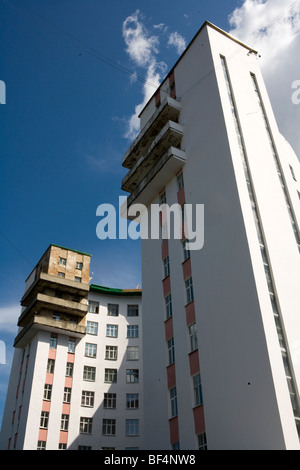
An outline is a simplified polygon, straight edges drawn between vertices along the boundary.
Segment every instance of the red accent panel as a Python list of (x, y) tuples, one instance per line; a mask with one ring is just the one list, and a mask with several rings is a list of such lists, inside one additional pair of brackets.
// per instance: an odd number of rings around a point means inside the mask
[(199, 434), (205, 431), (204, 409), (203, 406), (203, 405), (201, 405), (199, 406), (194, 408), (193, 411), (194, 417), (194, 421), (195, 433), (198, 434)]
[(72, 381), (73, 381), (72, 377), (65, 377), (65, 387), (72, 388)]
[(74, 363), (75, 358), (75, 354), (69, 353), (67, 355), (67, 362)]
[(177, 200), (179, 205), (181, 205), (185, 203), (185, 196), (184, 187), (182, 187), (177, 193)]
[(160, 90), (158, 90), (155, 94), (155, 105), (158, 107), (160, 105), (161, 99), (160, 94)]
[(171, 316), (170, 318), (165, 321), (165, 337), (166, 341), (170, 340), (174, 335), (173, 334), (173, 320)]
[(200, 366), (199, 361), (198, 350), (196, 350), (189, 354), (189, 361), (190, 371), (190, 375), (193, 375), (199, 372), (200, 372)]
[(186, 324), (189, 325), (194, 322), (195, 322), (195, 312), (194, 301), (191, 302), (185, 306), (186, 316)]
[(66, 431), (60, 431), (60, 434), (59, 443), (63, 444), (67, 444), (68, 438), (68, 432)]
[(171, 444), (179, 442), (179, 432), (178, 421), (178, 417), (175, 417), (169, 420), (170, 437), (170, 440)]
[(175, 369), (175, 365), (174, 363), (167, 367), (167, 376), (168, 390), (176, 385), (176, 376)]
[(38, 440), (42, 441), (46, 441), (47, 439), (47, 429), (39, 429), (39, 431)]
[(62, 414), (66, 414), (69, 415), (70, 413), (70, 404), (68, 403), (63, 403), (62, 412)]
[(42, 405), (42, 411), (49, 412), (50, 412), (50, 408), (51, 402), (49, 401), (43, 400)]
[(184, 280), (188, 279), (192, 274), (191, 263), (191, 259), (189, 258), (182, 263), (183, 275)]
[(170, 295), (171, 289), (170, 276), (169, 276), (164, 279), (163, 280), (163, 289), (164, 297), (166, 297), (169, 293)]
[(162, 243), (161, 247), (162, 259), (166, 258), (167, 257), (169, 252), (168, 247), (168, 240), (166, 240)]
[(54, 374), (50, 373), (46, 373), (46, 376), (45, 383), (48, 384), (52, 385), (53, 384), (53, 380)]
[(56, 355), (56, 349), (52, 348), (49, 348), (49, 352), (48, 357), (50, 359), (54, 359), (55, 361)]

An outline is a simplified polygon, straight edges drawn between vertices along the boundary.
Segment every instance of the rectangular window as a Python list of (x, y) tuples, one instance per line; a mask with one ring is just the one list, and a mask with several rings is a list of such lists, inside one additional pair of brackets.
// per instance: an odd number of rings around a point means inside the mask
[(81, 283), (81, 277), (79, 276), (75, 276), (74, 280), (76, 281), (74, 282), (78, 282)]
[(107, 383), (117, 383), (117, 369), (105, 369), (105, 373), (104, 382)]
[(79, 452), (80, 451), (90, 451), (92, 450), (92, 446), (80, 445), (78, 447)]
[(132, 317), (140, 316), (139, 315), (139, 306), (137, 305), (127, 305), (127, 316)]
[(67, 450), (67, 444), (63, 443), (59, 443), (58, 449), (61, 450)]
[(62, 272), (58, 272), (58, 277), (65, 278), (65, 273)]
[(198, 349), (198, 341), (197, 336), (196, 323), (192, 323), (194, 324), (189, 325), (188, 330), (189, 334), (190, 346), (190, 352), (192, 352), (197, 349)]
[(48, 359), (47, 366), (47, 373), (54, 373), (55, 361), (54, 359)]
[(116, 433), (116, 420), (114, 419), (103, 419), (102, 426), (102, 434), (105, 435), (115, 435)]
[(74, 355), (75, 351), (75, 340), (71, 339), (69, 339), (68, 344), (68, 353), (73, 353)]
[(37, 446), (37, 450), (46, 450), (46, 441), (40, 441), (39, 439)]
[(73, 377), (73, 363), (69, 362), (67, 362), (66, 367), (66, 374), (64, 374), (68, 377)]
[(199, 406), (199, 405), (203, 404), (202, 388), (201, 383), (201, 377), (199, 373), (193, 377), (194, 396), (194, 406)]
[(104, 408), (108, 409), (112, 409), (116, 408), (116, 400), (117, 396), (116, 393), (104, 393)]
[(206, 433), (204, 432), (205, 433), (198, 434), (198, 450), (207, 450), (207, 442)]
[(69, 387), (64, 387), (64, 393), (63, 402), (66, 403), (70, 403), (71, 401), (71, 388)]
[(126, 395), (126, 409), (138, 409), (139, 407), (139, 394), (135, 393), (129, 393), (127, 394)]
[(139, 434), (139, 419), (126, 419), (126, 436), (138, 436)]
[(98, 314), (99, 312), (99, 302), (93, 301), (89, 301), (88, 307), (88, 311), (89, 313), (93, 313)]
[(187, 303), (189, 303), (194, 300), (193, 286), (192, 277), (191, 277), (185, 281), (186, 293), (187, 299)]
[(138, 338), (139, 336), (139, 325), (127, 325), (127, 337), (130, 338)]
[(118, 354), (118, 347), (116, 346), (106, 346), (105, 351), (105, 359), (108, 360), (117, 360)]
[(118, 316), (119, 314), (119, 305), (117, 304), (112, 304), (108, 303), (107, 308), (107, 315), (112, 316)]
[(59, 261), (59, 265), (62, 266), (66, 266), (66, 260), (67, 262), (66, 258), (60, 257)]
[(91, 381), (93, 382), (95, 381), (96, 373), (96, 367), (84, 366), (83, 373), (83, 380), (87, 381)]
[(79, 432), (83, 434), (91, 434), (92, 432), (93, 418), (87, 417), (80, 417), (80, 427)]
[(93, 407), (94, 405), (94, 392), (92, 391), (82, 391), (81, 404), (81, 406), (88, 407)]
[(118, 337), (118, 325), (107, 324), (106, 327), (106, 337)]
[(96, 358), (97, 348), (97, 344), (89, 343), (85, 343), (85, 356), (88, 357), (92, 358)]
[(177, 175), (177, 178), (178, 190), (182, 189), (184, 186), (183, 174), (182, 171)]
[(138, 383), (139, 381), (139, 369), (127, 369), (126, 372), (126, 383)]
[(173, 364), (175, 361), (175, 351), (174, 342), (174, 338), (171, 338), (168, 342), (168, 355), (169, 365)]
[(59, 321), (60, 319), (60, 315), (56, 314), (53, 314), (52, 318), (56, 321)]
[(171, 417), (177, 416), (178, 412), (177, 405), (177, 392), (176, 387), (174, 387), (170, 389), (170, 393), (171, 411)]
[(40, 423), (40, 427), (46, 429), (48, 428), (49, 412), (42, 411), (41, 416)]
[(87, 321), (86, 328), (86, 332), (87, 334), (96, 335), (98, 334), (98, 322)]
[(50, 338), (50, 348), (55, 349), (57, 349), (57, 345), (58, 339), (57, 335), (51, 335)]
[(128, 346), (127, 349), (127, 360), (138, 360), (139, 358), (139, 347), (137, 346)]
[(170, 275), (170, 269), (169, 256), (167, 256), (167, 257), (163, 259), (163, 262), (164, 278)]
[(172, 301), (171, 294), (170, 294), (165, 297), (166, 314), (166, 318), (168, 319), (168, 318), (172, 317)]
[(166, 193), (164, 190), (160, 195), (159, 197), (160, 205), (166, 204)]
[(68, 431), (69, 419), (69, 415), (67, 414), (62, 414), (61, 419), (61, 426), (60, 430), (64, 431)]
[(81, 262), (76, 262), (76, 269), (82, 270), (83, 266), (83, 263)]
[(43, 399), (46, 400), (51, 400), (52, 389), (52, 385), (48, 384), (45, 384), (44, 389), (44, 394)]
[(189, 257), (190, 259), (190, 251), (187, 247), (187, 243), (190, 242), (186, 239), (182, 242), (183, 252), (183, 257), (184, 261), (188, 259)]

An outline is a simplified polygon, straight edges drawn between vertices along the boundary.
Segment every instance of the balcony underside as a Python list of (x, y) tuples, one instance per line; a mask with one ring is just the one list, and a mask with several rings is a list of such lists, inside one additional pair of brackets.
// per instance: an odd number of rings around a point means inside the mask
[(148, 207), (164, 185), (178, 173), (185, 163), (186, 159), (185, 152), (179, 149), (172, 147), (171, 146), (161, 159), (155, 164), (132, 194), (128, 197), (126, 203), (121, 207), (121, 216), (131, 220), (135, 218), (135, 216), (128, 216), (126, 209), (130, 207), (133, 204), (142, 204)]
[(147, 151), (138, 161), (123, 179), (122, 184), (122, 190), (133, 193), (137, 187), (149, 172), (167, 152), (170, 147), (179, 147), (183, 134), (183, 130), (182, 126), (176, 123), (169, 121), (160, 132), (153, 141)]
[(59, 320), (52, 320), (54, 319), (36, 315), (34, 315), (26, 326), (22, 328), (16, 337), (14, 343), (14, 347), (19, 348), (24, 348), (40, 330), (49, 332), (70, 335), (81, 338), (86, 334), (86, 327), (81, 325), (76, 324), (71, 322)]
[(123, 166), (127, 168), (132, 168), (133, 166), (139, 159), (150, 145), (154, 138), (161, 130), (168, 121), (172, 121), (177, 122), (181, 109), (181, 105), (177, 100), (167, 97), (161, 104), (146, 125), (139, 134), (123, 157)]

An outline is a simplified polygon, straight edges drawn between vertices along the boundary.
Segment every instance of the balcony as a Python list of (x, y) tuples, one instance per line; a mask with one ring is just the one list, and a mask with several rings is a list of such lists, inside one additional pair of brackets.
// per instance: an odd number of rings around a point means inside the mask
[(80, 316), (81, 317), (85, 316), (88, 310), (88, 305), (77, 302), (56, 297), (40, 293), (37, 294), (29, 305), (25, 309), (21, 314), (18, 321), (18, 326), (25, 326), (28, 322), (28, 316), (40, 313), (44, 309), (51, 310), (54, 312), (62, 312), (76, 316)]
[(181, 125), (171, 121), (168, 121), (159, 133), (152, 141), (151, 145), (147, 148), (146, 152), (136, 163), (129, 172), (123, 179), (122, 184), (122, 190), (133, 193), (136, 188), (149, 172), (168, 151), (170, 147), (178, 147), (181, 141), (183, 134), (183, 129)]
[(160, 105), (136, 138), (123, 157), (123, 166), (127, 168), (131, 169), (149, 147), (153, 140), (166, 124), (169, 121), (178, 122), (179, 115), (181, 110), (180, 102), (168, 96)]
[(55, 319), (37, 314), (34, 314), (28, 323), (20, 330), (15, 339), (14, 343), (14, 347), (19, 348), (24, 348), (28, 344), (38, 331), (45, 331), (56, 332), (62, 334), (70, 335), (81, 338), (86, 334), (86, 327), (82, 325), (79, 325), (70, 321), (62, 320), (55, 320)]

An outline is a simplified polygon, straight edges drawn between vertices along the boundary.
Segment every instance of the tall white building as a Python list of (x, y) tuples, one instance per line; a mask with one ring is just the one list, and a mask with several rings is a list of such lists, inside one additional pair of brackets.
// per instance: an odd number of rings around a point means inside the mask
[(143, 204), (149, 209), (154, 204), (204, 205), (204, 245), (202, 249), (186, 251), (186, 239), (142, 239), (144, 388), (145, 447), (149, 449), (299, 449), (300, 423), (299, 391), (300, 381), (300, 285), (300, 167), (296, 155), (279, 132), (260, 70), (258, 54), (251, 48), (206, 21), (195, 37), (140, 114), (140, 132), (123, 158), (123, 164), (128, 170), (121, 187), (130, 193), (127, 203), (129, 208), (136, 204)]
[(18, 321), (19, 332), (15, 340), (15, 350), (0, 437), (0, 449), (33, 450), (39, 449), (54, 450), (60, 449), (83, 450), (114, 449), (118, 450), (142, 448), (143, 433), (142, 424), (142, 343), (141, 290), (136, 289), (130, 290), (115, 289), (89, 284), (90, 255), (51, 244), (26, 281), (24, 296), (21, 301), (22, 311)]

